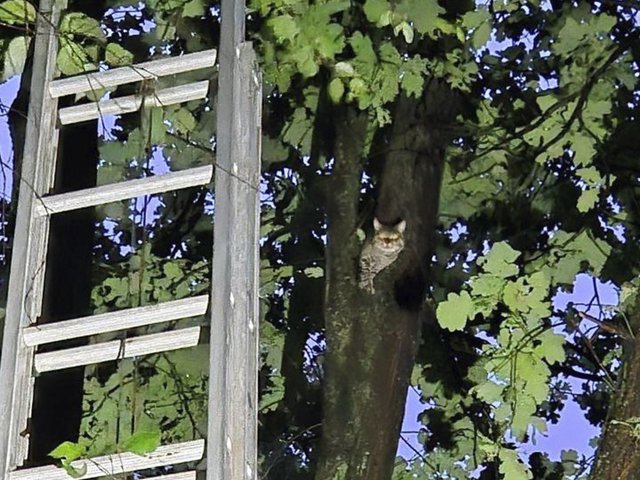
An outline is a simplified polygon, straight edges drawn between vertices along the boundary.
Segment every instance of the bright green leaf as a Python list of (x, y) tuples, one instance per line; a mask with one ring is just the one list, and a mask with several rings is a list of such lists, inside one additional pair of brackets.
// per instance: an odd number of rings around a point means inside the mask
[(4, 67), (1, 80), (5, 80), (19, 74), (23, 71), (31, 38), (27, 36), (14, 37), (10, 42), (4, 54)]
[(472, 43), (474, 48), (478, 49), (484, 46), (489, 40), (491, 32), (491, 22), (487, 21), (478, 26), (476, 30), (473, 32)]
[(47, 455), (55, 459), (62, 459), (68, 461), (72, 461), (77, 459), (83, 456), (86, 450), (80, 444), (68, 441), (65, 441), (59, 445)]
[(281, 42), (285, 40), (293, 40), (299, 32), (299, 28), (294, 18), (286, 14), (268, 20), (267, 24), (272, 29), (277, 40)]
[(599, 196), (599, 192), (598, 189), (592, 188), (588, 188), (582, 191), (577, 203), (577, 208), (579, 212), (584, 213), (588, 211), (595, 206)]
[(143, 455), (154, 451), (160, 446), (161, 436), (159, 429), (154, 431), (140, 431), (135, 433), (124, 442), (123, 449), (138, 455)]
[(0, 22), (11, 25), (25, 25), (29, 23), (35, 23), (37, 14), (35, 8), (32, 4), (25, 0), (7, 0), (0, 3)]
[(378, 23), (383, 15), (390, 10), (390, 3), (386, 0), (367, 0), (364, 5), (363, 9), (368, 21), (369, 20), (372, 23)]
[(551, 330), (547, 330), (536, 338), (540, 341), (540, 344), (535, 347), (535, 353), (541, 357), (544, 358), (551, 364), (564, 361), (566, 356), (564, 346), (565, 339), (562, 335), (555, 333)]
[(327, 89), (329, 97), (333, 103), (339, 103), (344, 93), (344, 85), (341, 79), (335, 77), (329, 84)]
[(489, 253), (479, 261), (485, 272), (504, 278), (516, 275), (520, 268), (515, 263), (516, 259), (520, 256), (520, 252), (516, 251), (505, 242), (499, 242), (494, 244)]
[(400, 12), (404, 11), (412, 21), (417, 32), (424, 34), (432, 34), (437, 25), (437, 20), (439, 15), (445, 13), (445, 10), (439, 5), (437, 0), (405, 0), (399, 4), (398, 9)]
[(459, 294), (453, 293), (449, 293), (447, 300), (438, 304), (437, 311), (437, 317), (441, 327), (453, 331), (458, 330), (462, 330), (475, 311), (474, 305), (472, 300), (467, 291), (463, 291)]
[(499, 471), (503, 474), (505, 479), (512, 480), (529, 480), (533, 478), (531, 473), (527, 466), (524, 465), (519, 458), (517, 452), (510, 449), (502, 448), (499, 453), (500, 462)]
[(347, 77), (351, 77), (354, 75), (355, 71), (352, 65), (348, 62), (337, 62), (334, 67), (335, 72), (338, 77), (342, 78)]
[(64, 15), (60, 24), (59, 31), (62, 36), (68, 36), (79, 35), (101, 41), (105, 40), (105, 36), (98, 21), (81, 12), (71, 12)]
[(182, 16), (189, 18), (200, 18), (204, 16), (206, 12), (206, 7), (203, 0), (190, 0), (183, 6), (182, 11)]
[(58, 52), (57, 61), (57, 65), (61, 73), (65, 75), (72, 75), (96, 69), (95, 65), (91, 63), (88, 54), (82, 45), (72, 41), (63, 38), (61, 41), (61, 47)]

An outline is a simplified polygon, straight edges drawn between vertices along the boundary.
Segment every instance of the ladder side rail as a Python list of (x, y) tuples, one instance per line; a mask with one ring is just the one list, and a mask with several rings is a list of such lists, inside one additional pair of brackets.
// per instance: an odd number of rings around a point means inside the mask
[[(228, 49), (230, 37), (241, 38), (236, 21), (238, 16), (244, 22), (244, 6), (239, 1), (223, 0), (223, 29), (221, 42), (220, 85), (218, 101), (217, 148), (215, 183), (214, 250), (213, 267), (209, 403), (208, 412), (207, 480), (232, 479), (257, 480), (257, 394), (258, 338), (259, 194), (261, 119), (261, 79), (251, 44), (245, 42)], [(235, 9), (235, 14), (229, 18), (230, 8)], [(235, 26), (228, 25), (233, 17)]]
[(50, 96), (47, 87), (54, 75), (56, 62), (57, 42), (55, 27), (59, 23), (60, 13), (66, 6), (66, 0), (41, 0), (37, 21), (33, 61), (34, 65), (30, 89), (30, 98), (20, 183), (13, 188), (19, 188), (16, 225), (14, 237), (0, 370), (0, 417), (3, 421), (3, 433), (0, 437), (0, 476), (7, 478), (10, 471), (24, 462), (28, 453), (28, 433), (25, 433), (33, 399), (33, 379), (31, 375), (33, 360), (33, 349), (26, 346), (22, 339), (22, 328), (35, 321), (41, 310), (44, 272), (49, 224), (47, 219), (34, 216), (34, 209), (41, 196), (52, 187), (57, 152), (58, 132), (56, 127), (57, 113), (57, 101)]

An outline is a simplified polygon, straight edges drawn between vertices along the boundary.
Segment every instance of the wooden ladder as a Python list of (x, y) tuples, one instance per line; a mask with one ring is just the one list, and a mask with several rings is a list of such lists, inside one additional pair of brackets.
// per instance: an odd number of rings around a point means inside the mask
[[(211, 310), (209, 421), (207, 455), (207, 479), (212, 480), (257, 479), (257, 416), (259, 181), (261, 80), (251, 45), (244, 41), (244, 4), (235, 0), (223, 0), (222, 21), (215, 184), (215, 225), (212, 305), (206, 295), (63, 321), (36, 325), (42, 309), (50, 217), (55, 214), (143, 196), (212, 183), (214, 170), (212, 165), (49, 196), (55, 176), (59, 126), (94, 119), (101, 115), (134, 112), (144, 106), (163, 106), (206, 98), (209, 87), (208, 80), (160, 90), (145, 98), (144, 93), (58, 109), (58, 98), (66, 96), (214, 66), (217, 50), (207, 50), (53, 81), (58, 44), (55, 29), (66, 6), (66, 0), (41, 0), (36, 30), (33, 73), (18, 204), (0, 368), (0, 478), (10, 480), (52, 480), (73, 478), (56, 465), (22, 469), (28, 455), (30, 437), (27, 427), (32, 409), (35, 375), (50, 371), (195, 346), (199, 341), (200, 327), (190, 327), (131, 338), (39, 353), (38, 346), (64, 340), (162, 323), (205, 314)], [(204, 456), (205, 440), (201, 439), (161, 447), (146, 456), (122, 453), (76, 461), (73, 466), (87, 469), (83, 478), (91, 478), (201, 460)], [(196, 471), (160, 476), (167, 480), (195, 480)]]

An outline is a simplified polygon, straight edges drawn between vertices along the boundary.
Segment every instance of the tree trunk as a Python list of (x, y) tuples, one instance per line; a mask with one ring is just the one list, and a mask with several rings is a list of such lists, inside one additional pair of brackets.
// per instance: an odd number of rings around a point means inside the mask
[(597, 452), (596, 461), (590, 477), (594, 480), (637, 480), (640, 476), (640, 450), (638, 446), (638, 430), (640, 424), (640, 333), (638, 313), (640, 309), (636, 303), (634, 337), (625, 341), (624, 346), (623, 363), (617, 389), (612, 395), (614, 402), (610, 409)]
[(423, 299), (428, 283), (428, 267), (432, 253), (444, 152), (449, 140), (436, 129), (451, 119), (451, 93), (436, 82), (431, 82), (430, 90), (425, 95), (429, 102), (401, 97), (395, 107), (387, 153), (380, 180), (376, 216), (382, 223), (393, 224), (402, 219), (406, 220), (405, 247), (396, 262), (378, 274), (375, 281), (376, 293), (372, 295), (358, 288), (358, 263), (361, 246), (355, 234), (359, 224), (358, 207), (363, 167), (362, 154), (367, 131), (367, 116), (345, 108), (335, 115), (335, 166), (331, 176), (327, 202), (328, 228), (325, 319), (327, 346), (324, 385), (322, 446), (315, 480), (387, 480), (391, 477), (421, 323), (433, 318)]

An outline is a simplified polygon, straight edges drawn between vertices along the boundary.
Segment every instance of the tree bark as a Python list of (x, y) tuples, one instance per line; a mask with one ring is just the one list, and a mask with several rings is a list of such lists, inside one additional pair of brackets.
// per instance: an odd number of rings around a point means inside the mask
[(595, 465), (590, 476), (593, 480), (637, 480), (640, 476), (640, 451), (638, 447), (640, 423), (640, 365), (640, 319), (638, 314), (640, 305), (636, 304), (634, 337), (625, 341), (623, 348), (623, 363), (616, 391), (611, 394), (614, 401), (605, 424), (597, 452)]
[(362, 152), (367, 134), (367, 116), (345, 106), (335, 116), (335, 166), (330, 179), (330, 195), (327, 201), (328, 237), (327, 249), (325, 322), (327, 346), (325, 366), (321, 452), (315, 480), (388, 480), (392, 474), (410, 377), (422, 322), (432, 320), (432, 312), (425, 306), (424, 297), (428, 283), (428, 267), (432, 253), (444, 153), (449, 140), (437, 127), (452, 119), (450, 90), (432, 81), (424, 100), (400, 98), (395, 107), (387, 153), (379, 182), (379, 197), (375, 215), (384, 223), (393, 224), (402, 219), (406, 220), (405, 247), (397, 261), (376, 276), (376, 293), (372, 295), (358, 288), (358, 263), (361, 246), (355, 234), (359, 223), (358, 206), (363, 168)]

